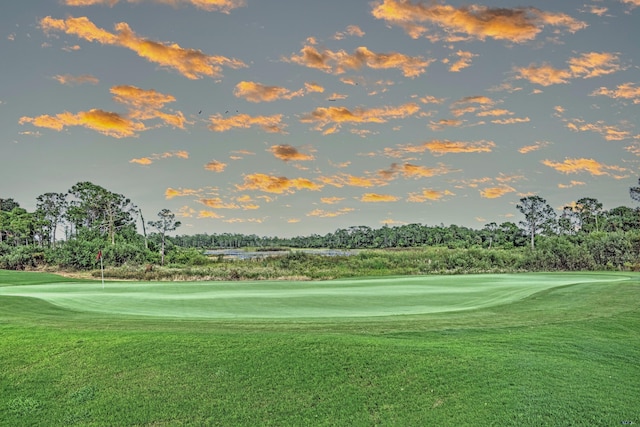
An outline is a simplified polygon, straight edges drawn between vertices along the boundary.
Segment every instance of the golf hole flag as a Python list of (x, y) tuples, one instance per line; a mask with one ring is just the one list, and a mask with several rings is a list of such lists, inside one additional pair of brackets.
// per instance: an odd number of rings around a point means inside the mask
[(99, 250), (96, 257), (96, 260), (100, 260), (102, 258), (102, 254), (101, 250)]

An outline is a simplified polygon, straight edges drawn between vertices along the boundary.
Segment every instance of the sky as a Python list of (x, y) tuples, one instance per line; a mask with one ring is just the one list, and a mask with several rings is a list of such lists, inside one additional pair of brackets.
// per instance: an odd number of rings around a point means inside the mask
[(39, 194), (67, 192), (75, 183), (88, 181), (128, 198), (141, 209), (145, 221), (155, 220), (160, 209), (170, 209), (182, 224), (175, 234), (236, 233), (284, 237), (322, 235), (353, 226), (456, 225), (480, 229), (488, 223), (518, 222), (523, 219), (515, 206), (522, 197), (539, 195), (558, 211), (584, 197), (596, 198), (608, 209), (634, 205), (628, 194), (640, 175), (640, 0), (547, 1), (531, 0), (527, 3), (499, 0), (482, 2), (402, 0), (33, 0), (3, 2), (0, 20), (0, 198), (11, 198), (32, 212)]

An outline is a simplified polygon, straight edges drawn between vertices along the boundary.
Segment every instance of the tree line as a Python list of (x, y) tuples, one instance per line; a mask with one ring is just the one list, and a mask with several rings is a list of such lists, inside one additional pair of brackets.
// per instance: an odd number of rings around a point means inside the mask
[[(526, 250), (540, 258), (541, 266), (547, 265), (561, 269), (622, 267), (640, 264), (640, 207), (621, 206), (608, 210), (595, 198), (585, 197), (563, 207), (559, 213), (540, 196), (522, 197), (516, 207), (523, 219), (519, 222), (489, 223), (478, 229), (454, 225), (441, 225), (408, 224), (382, 227), (354, 226), (322, 235), (316, 234), (286, 238), (228, 233), (182, 235), (168, 236), (181, 225), (170, 210), (164, 209), (157, 213), (158, 219), (145, 222), (140, 209), (128, 198), (89, 182), (79, 182), (63, 193), (46, 193), (37, 197), (35, 211), (29, 212), (12, 198), (0, 198), (0, 268), (19, 269), (53, 266), (64, 268), (95, 269), (98, 250), (110, 265), (139, 265), (189, 262), (196, 258), (202, 263), (202, 250), (225, 248), (254, 248), (266, 250), (277, 248), (387, 249), (392, 248), (443, 247), (453, 249)], [(632, 202), (640, 202), (640, 179), (637, 187), (628, 188)], [(137, 231), (137, 222), (142, 223), (142, 235)]]

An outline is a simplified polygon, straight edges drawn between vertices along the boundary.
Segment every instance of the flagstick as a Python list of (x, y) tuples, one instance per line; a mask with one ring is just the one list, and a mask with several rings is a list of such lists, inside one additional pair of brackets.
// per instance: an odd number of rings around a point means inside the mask
[(103, 262), (103, 258), (104, 257), (100, 256), (101, 270), (102, 288), (103, 290), (104, 288), (104, 275)]

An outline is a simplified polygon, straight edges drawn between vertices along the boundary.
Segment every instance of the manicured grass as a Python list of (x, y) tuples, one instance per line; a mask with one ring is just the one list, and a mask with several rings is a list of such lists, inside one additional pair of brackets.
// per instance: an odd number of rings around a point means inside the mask
[(512, 302), (537, 292), (562, 285), (601, 281), (625, 280), (625, 277), (605, 276), (594, 274), (573, 274), (569, 276), (560, 274), (502, 274), (458, 276), (420, 276), (337, 280), (326, 282), (295, 282), (287, 281), (233, 282), (119, 282), (109, 283), (104, 287), (98, 283), (58, 283), (0, 288), (0, 295), (11, 295), (37, 298), (71, 310), (126, 315), (140, 315), (161, 317), (222, 319), (227, 318), (320, 318), (382, 316), (405, 314), (421, 314), (474, 309)]
[[(629, 421), (640, 424), (640, 332), (640, 276), (629, 274), (550, 274), (457, 276), (311, 283), (184, 283), (154, 284), (106, 283), (104, 292), (99, 282), (43, 284), (56, 282), (49, 277), (29, 277), (26, 287), (18, 273), (0, 272), (0, 290), (0, 425), (224, 425), (352, 425), (536, 425), (617, 425)], [(226, 292), (234, 303), (235, 316), (179, 316), (190, 307), (198, 308), (200, 299), (214, 305), (215, 292)], [(98, 309), (93, 298), (105, 296), (129, 295), (106, 306), (128, 305), (126, 309)], [(427, 308), (427, 312), (395, 315), (389, 308), (398, 305)], [(259, 304), (262, 289), (270, 296), (268, 305), (239, 312), (243, 301)], [(267, 315), (278, 308), (276, 301), (295, 302), (281, 308), (286, 315)], [(132, 312), (132, 307), (154, 303), (148, 312)], [(433, 313), (437, 301), (454, 308)], [(172, 309), (177, 295), (189, 296), (178, 302), (184, 307)], [(77, 291), (84, 299), (84, 305), (72, 304)], [(369, 309), (353, 315), (348, 312), (368, 305)], [(243, 300), (237, 290), (255, 294)], [(305, 310), (295, 311), (297, 303), (306, 304)], [(316, 316), (305, 316), (306, 310), (316, 310)], [(321, 308), (332, 303), (332, 307), (321, 314)]]

